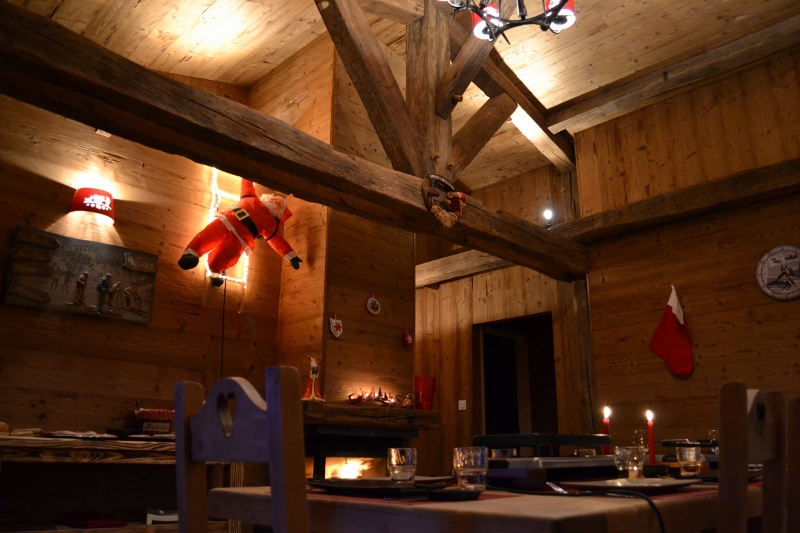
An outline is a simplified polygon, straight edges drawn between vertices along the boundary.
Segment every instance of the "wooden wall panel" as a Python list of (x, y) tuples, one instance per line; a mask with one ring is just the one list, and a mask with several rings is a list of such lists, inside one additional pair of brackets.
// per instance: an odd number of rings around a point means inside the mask
[[(320, 364), (326, 340), (327, 326), (324, 310), (328, 249), (329, 208), (290, 196), (288, 204), (293, 216), (284, 223), (284, 236), (291, 244), (303, 262), (296, 272), (284, 261), (281, 277), (279, 328), (277, 334), (277, 363), (297, 366), (304, 377), (310, 369), (308, 355), (316, 356)], [(252, 107), (277, 118), (325, 142), (331, 142), (331, 111), (334, 75), (332, 65), (334, 46), (326, 34), (321, 36), (261, 79), (251, 87), (249, 103)]]
[[(780, 244), (800, 244), (800, 220), (796, 215), (800, 206), (800, 196), (795, 195), (766, 204), (660, 228), (591, 247), (592, 271), (588, 276), (598, 405), (609, 405), (613, 408), (612, 437), (616, 443), (628, 443), (634, 429), (644, 427), (644, 410), (653, 409), (656, 417), (656, 438), (703, 438), (717, 426), (718, 388), (728, 380), (741, 380), (764, 390), (785, 390), (789, 396), (800, 394), (800, 371), (798, 364), (800, 325), (796, 318), (800, 312), (800, 300), (785, 302), (773, 300), (763, 293), (755, 281), (755, 266), (766, 251)], [(662, 360), (649, 351), (649, 341), (670, 295), (670, 284), (675, 284), (693, 343), (695, 370), (689, 378), (678, 378), (670, 374)]]
[(249, 106), (283, 121), (306, 133), (326, 142), (331, 141), (331, 109), (333, 93), (333, 73), (331, 64), (334, 56), (334, 46), (326, 32), (250, 87)]
[(800, 156), (800, 49), (796, 48), (777, 55), (750, 68), (576, 134), (576, 149), (582, 209), (581, 215), (590, 215), (670, 191)]
[[(242, 313), (237, 313), (242, 295), (240, 289), (230, 283), (226, 292), (206, 286), (202, 270), (182, 271), (176, 262), (191, 237), (205, 225), (209, 195), (210, 169), (175, 156), (157, 152), (116, 137), (106, 138), (96, 135), (92, 128), (4, 97), (0, 101), (0, 167), (3, 188), (0, 256), (5, 257), (17, 226), (26, 226), (72, 237), (128, 247), (159, 255), (152, 321), (147, 325), (4, 305), (0, 305), (0, 390), (0, 419), (18, 427), (40, 427), (47, 430), (92, 430), (121, 429), (131, 418), (138, 399), (147, 407), (171, 408), (174, 382), (188, 378), (208, 386), (219, 377), (223, 350), (225, 375), (241, 375), (263, 388), (262, 368), (274, 364), (281, 261), (269, 247), (259, 246), (251, 257), (250, 280)], [(85, 179), (100, 180), (115, 195), (116, 223), (112, 226), (66, 213), (77, 183)], [(224, 337), (221, 322), (225, 305)]]

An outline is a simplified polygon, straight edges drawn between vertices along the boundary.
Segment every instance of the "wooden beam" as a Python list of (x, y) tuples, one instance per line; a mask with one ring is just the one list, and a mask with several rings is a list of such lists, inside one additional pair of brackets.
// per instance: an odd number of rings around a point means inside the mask
[(598, 95), (547, 116), (548, 129), (552, 132), (559, 132), (567, 129), (573, 132), (580, 131), (616, 117), (647, 106), (691, 85), (727, 74), (762, 58), (800, 43), (800, 14), (763, 30), (639, 78), (618, 87), (608, 89)]
[(406, 25), (411, 24), (422, 18), (424, 11), (423, 0), (358, 0), (358, 3), (363, 11), (378, 16)]
[[(439, 81), (436, 91), (436, 112), (440, 117), (448, 118), (459, 101), (457, 97), (464, 94), (469, 85), (473, 80), (494, 47), (494, 42), (469, 36), (457, 52), (445, 76)], [(507, 19), (513, 10), (512, 1), (500, 4), (503, 11), (502, 16)]]
[(421, 146), (418, 129), (413, 125), (404, 97), (395, 79), (378, 40), (355, 0), (315, 0), (324, 22), (349, 75), (364, 105), (388, 158), (396, 170), (421, 177), (424, 171), (421, 161)]
[(304, 199), (415, 232), (433, 234), (453, 242), (490, 253), (540, 271), (557, 279), (572, 280), (588, 271), (588, 252), (584, 246), (523, 220), (488, 211), (478, 203), (471, 204), (454, 228), (446, 231), (423, 205), (421, 179), (336, 152), (335, 148), (258, 111), (164, 77), (107, 50), (56, 23), (5, 2), (0, 2), (0, 91), (9, 96), (164, 152), (181, 155), (202, 164), (210, 165)]
[(452, 181), (455, 182), (460, 174), (478, 154), (502, 125), (509, 119), (517, 108), (517, 104), (505, 93), (501, 93), (485, 102), (478, 111), (474, 113), (456, 134), (453, 138), (452, 159)]
[(766, 200), (800, 192), (800, 157), (765, 167), (740, 172), (729, 176), (660, 195), (652, 198), (632, 203), (626, 206), (556, 225), (552, 228), (553, 232), (586, 244), (605, 238), (619, 235), (686, 218), (740, 207)]
[[(537, 132), (525, 134), (541, 153), (560, 170), (568, 172), (576, 169), (573, 137), (565, 132), (554, 134), (547, 128), (544, 106), (537, 100), (504, 62), (493, 48), (473, 81), (487, 96), (491, 97), (503, 92), (509, 95), (531, 119), (530, 123), (536, 128)], [(470, 33), (455, 20), (451, 19), (449, 29), (451, 55), (460, 51), (467, 41)]]
[(514, 263), (489, 254), (474, 250), (470, 250), (466, 252), (416, 265), (415, 276), (416, 288), (419, 288), (484, 273), (514, 265)]

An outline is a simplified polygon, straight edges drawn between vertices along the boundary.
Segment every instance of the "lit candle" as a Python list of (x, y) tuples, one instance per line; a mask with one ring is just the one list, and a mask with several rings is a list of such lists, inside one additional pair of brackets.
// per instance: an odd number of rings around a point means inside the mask
[[(606, 435), (610, 435), (610, 418), (611, 410), (607, 405), (603, 411), (603, 417), (604, 431)], [(604, 449), (604, 455), (610, 455), (610, 446), (605, 444)]]
[(653, 422), (654, 417), (652, 411), (647, 410), (646, 414), (648, 431), (649, 458), (649, 464), (655, 464), (655, 447), (654, 443)]

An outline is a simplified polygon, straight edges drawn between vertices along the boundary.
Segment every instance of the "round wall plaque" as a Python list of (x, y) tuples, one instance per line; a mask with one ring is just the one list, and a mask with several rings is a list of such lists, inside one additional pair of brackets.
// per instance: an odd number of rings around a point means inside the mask
[(780, 300), (792, 300), (800, 297), (800, 247), (792, 245), (781, 245), (770, 250), (763, 255), (756, 268), (756, 280), (764, 292), (771, 297)]

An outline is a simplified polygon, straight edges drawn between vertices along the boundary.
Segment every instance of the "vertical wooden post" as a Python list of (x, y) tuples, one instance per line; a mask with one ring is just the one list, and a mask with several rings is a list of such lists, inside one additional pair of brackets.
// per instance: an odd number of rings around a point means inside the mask
[(787, 416), (785, 391), (771, 391), (766, 394), (768, 407), (772, 414), (775, 424), (775, 448), (773, 458), (763, 460), (762, 516), (761, 529), (762, 533), (786, 533), (786, 453), (787, 449), (786, 430)]
[(787, 429), (786, 433), (787, 453), (786, 459), (787, 471), (787, 491), (786, 506), (787, 510), (786, 527), (786, 532), (793, 532), (800, 531), (800, 452), (797, 445), (800, 440), (800, 397), (793, 397), (787, 401)]
[[(425, 16), (407, 28), (407, 62), (406, 99), (411, 117), (421, 135), (422, 166), (425, 173), (436, 171), (448, 180), (452, 179), (451, 170), (447, 166), (452, 164), (452, 126), (450, 118), (443, 119), (436, 114), (435, 102), (437, 86), (450, 67), (449, 40), (449, 19), (436, 6), (436, 0), (425, 0)], [(449, 244), (430, 236), (417, 234), (415, 241), (415, 265), (441, 257), (443, 250), (450, 248)], [(440, 223), (431, 214), (431, 225)]]

